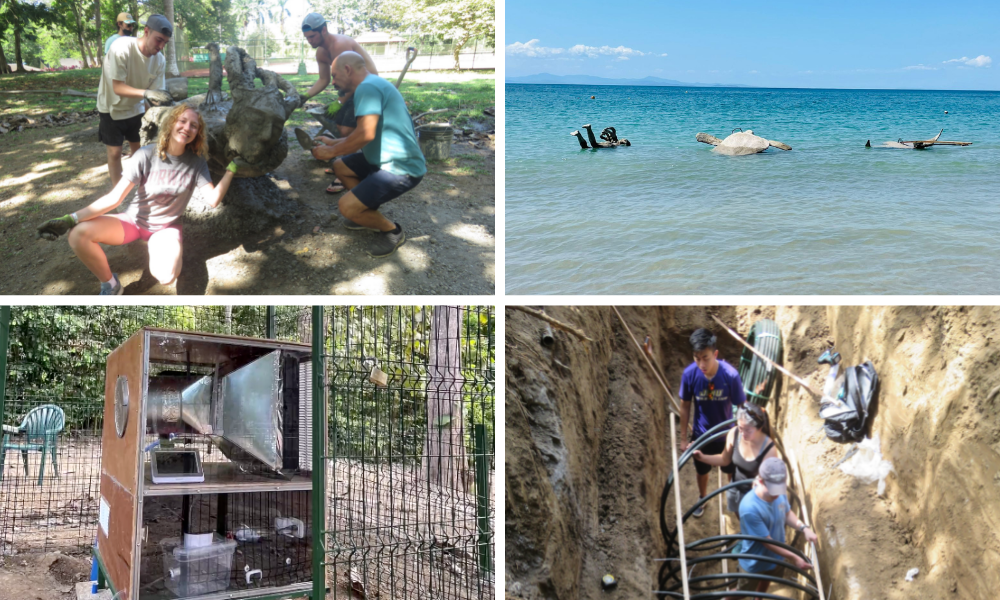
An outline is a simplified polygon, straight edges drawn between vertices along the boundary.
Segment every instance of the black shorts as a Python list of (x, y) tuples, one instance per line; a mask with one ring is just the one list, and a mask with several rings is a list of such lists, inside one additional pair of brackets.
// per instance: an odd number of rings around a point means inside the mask
[[(706, 455), (713, 455), (720, 454), (724, 451), (726, 444), (726, 436), (724, 433), (722, 436), (704, 445), (700, 448), (701, 452)], [(694, 459), (696, 470), (698, 475), (704, 475), (709, 473), (712, 469), (712, 465), (702, 462), (696, 458)], [(720, 468), (724, 473), (731, 474), (735, 472), (735, 465), (731, 464)]]
[(358, 127), (354, 109), (353, 97), (342, 103), (341, 107), (333, 117), (334, 123), (340, 126), (344, 126), (354, 128)]
[(101, 142), (108, 146), (113, 146), (122, 147), (124, 141), (128, 140), (131, 146), (137, 148), (140, 140), (140, 129), (143, 116), (142, 114), (121, 120), (114, 120), (109, 113), (99, 113), (100, 117), (99, 130), (98, 135)]
[(376, 210), (383, 204), (399, 196), (419, 184), (423, 177), (393, 174), (368, 163), (361, 151), (340, 158), (346, 166), (362, 181), (350, 191), (369, 209)]

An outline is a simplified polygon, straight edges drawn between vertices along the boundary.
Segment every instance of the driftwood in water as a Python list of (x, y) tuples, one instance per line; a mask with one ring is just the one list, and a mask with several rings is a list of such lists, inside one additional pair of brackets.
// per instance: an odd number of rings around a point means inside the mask
[[(628, 139), (623, 138), (619, 139), (616, 131), (614, 127), (608, 127), (603, 130), (600, 137), (605, 142), (598, 142), (593, 132), (590, 124), (582, 126), (587, 132), (590, 143), (590, 147), (594, 149), (605, 148), (611, 148), (621, 146), (630, 146), (631, 144)], [(575, 131), (570, 134), (577, 138), (580, 144), (582, 149), (588, 149), (587, 142), (579, 131)]]
[[(943, 133), (943, 129), (934, 137), (927, 140), (912, 140), (908, 141), (900, 139), (894, 142), (889, 141), (882, 144), (879, 148), (910, 149), (925, 149), (935, 145), (970, 146), (973, 142), (951, 141), (943, 141), (939, 139)], [(866, 144), (866, 148), (871, 148), (870, 139)]]

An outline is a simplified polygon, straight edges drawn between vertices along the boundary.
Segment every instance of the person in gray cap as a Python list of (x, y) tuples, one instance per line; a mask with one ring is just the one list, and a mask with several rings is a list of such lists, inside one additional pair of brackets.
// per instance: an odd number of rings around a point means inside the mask
[(136, 22), (129, 13), (122, 12), (118, 15), (116, 23), (118, 31), (107, 39), (104, 46), (104, 54), (107, 55), (113, 42), (120, 37), (127, 37), (131, 36), (135, 28)]
[[(319, 79), (305, 94), (305, 100), (316, 96), (331, 84), (332, 64), (341, 53), (348, 51), (356, 53), (364, 58), (366, 68), (369, 73), (379, 74), (370, 55), (352, 38), (345, 35), (330, 33), (327, 27), (327, 22), (323, 16), (317, 13), (309, 13), (303, 20), (302, 31), (311, 47), (316, 48), (316, 58), (319, 69)], [(334, 133), (342, 137), (348, 136), (357, 126), (354, 108), (353, 92), (338, 89), (339, 99), (341, 107), (333, 117), (339, 131)], [(345, 187), (339, 179), (335, 179), (333, 183), (327, 188), (327, 192), (334, 194), (344, 191)], [(327, 169), (327, 173), (333, 173), (332, 169)]]
[(106, 145), (109, 174), (114, 188), (122, 178), (122, 147), (125, 140), (129, 141), (130, 147), (134, 149), (139, 147), (141, 119), (145, 111), (144, 100), (153, 106), (172, 105), (172, 97), (165, 89), (165, 59), (161, 52), (172, 36), (173, 26), (163, 15), (153, 14), (147, 20), (142, 38), (121, 38), (111, 46), (103, 64), (97, 99), (97, 107), (100, 117), (98, 139)]
[[(787, 497), (787, 468), (780, 458), (772, 457), (764, 460), (759, 469), (752, 493), (746, 494), (739, 505), (740, 534), (772, 539), (777, 542), (786, 543), (785, 527), (791, 527), (803, 532), (807, 542), (817, 543), (817, 537), (811, 529), (801, 522), (791, 509)], [(740, 553), (787, 561), (799, 569), (805, 570), (813, 568), (811, 564), (794, 553), (782, 547), (758, 541), (741, 540)], [(746, 573), (780, 576), (781, 567), (770, 561), (741, 558), (738, 562), (741, 570)], [(747, 578), (739, 578), (738, 590), (765, 593), (769, 586), (770, 581)]]

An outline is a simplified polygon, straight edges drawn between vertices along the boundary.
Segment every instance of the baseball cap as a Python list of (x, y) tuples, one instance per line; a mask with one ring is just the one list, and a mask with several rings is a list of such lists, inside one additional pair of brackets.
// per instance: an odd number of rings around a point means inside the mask
[(129, 24), (135, 24), (136, 22), (129, 13), (121, 12), (117, 17), (116, 22), (123, 22)]
[(151, 30), (162, 34), (168, 37), (172, 37), (173, 28), (170, 22), (163, 15), (153, 14), (146, 21), (145, 26)]
[(302, 24), (302, 31), (305, 32), (317, 30), (321, 29), (327, 22), (323, 16), (318, 13), (310, 13), (304, 17)]
[(775, 457), (765, 459), (759, 468), (759, 474), (765, 485), (770, 496), (778, 496), (786, 494), (787, 490), (787, 469), (783, 461), (779, 458)]

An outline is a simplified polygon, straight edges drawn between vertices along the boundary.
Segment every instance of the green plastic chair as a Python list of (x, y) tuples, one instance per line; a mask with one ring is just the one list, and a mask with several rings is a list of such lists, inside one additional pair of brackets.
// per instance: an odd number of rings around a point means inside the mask
[[(0, 480), (3, 479), (4, 466), (7, 450), (19, 450), (22, 455), (26, 478), (28, 474), (28, 451), (41, 452), (41, 460), (38, 481), (40, 487), (43, 483), (46, 455), (46, 451), (50, 452), (54, 470), (57, 478), (59, 478), (56, 449), (58, 436), (65, 424), (65, 418), (64, 411), (56, 405), (49, 404), (36, 407), (27, 414), (18, 428), (3, 426), (4, 435), (0, 449)], [(17, 443), (11, 442), (11, 435), (25, 434), (24, 443)]]

